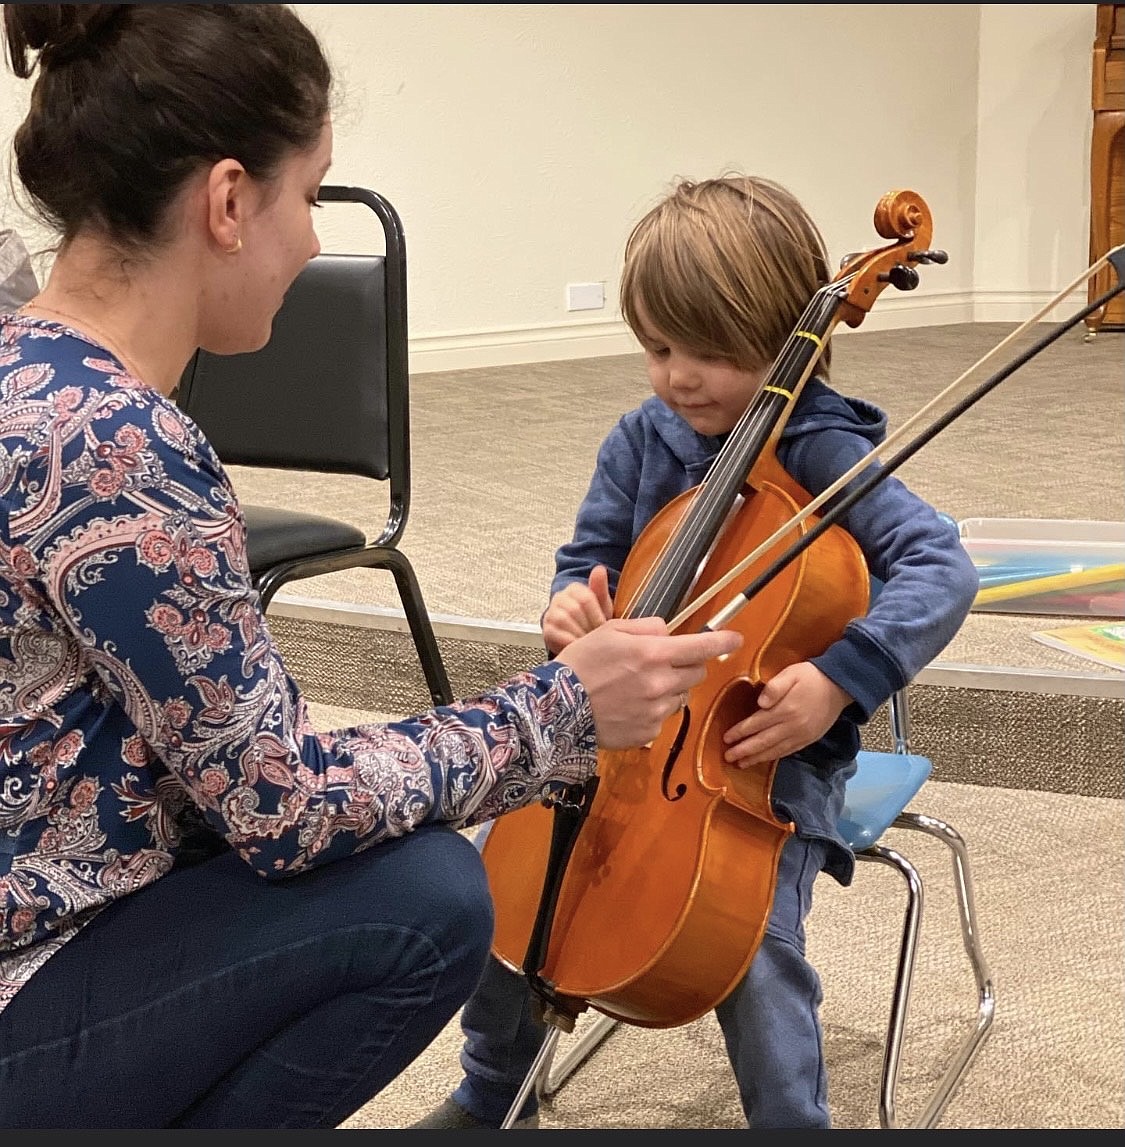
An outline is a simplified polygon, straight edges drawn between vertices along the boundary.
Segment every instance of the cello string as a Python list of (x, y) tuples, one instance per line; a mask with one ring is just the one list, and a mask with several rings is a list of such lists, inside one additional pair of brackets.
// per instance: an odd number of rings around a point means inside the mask
[(960, 388), (967, 385), (967, 380), (1004, 348), (1047, 314), (1072, 292), (1095, 275), (1109, 263), (1112, 257), (1125, 251), (1124, 244), (1113, 249), (1085, 270), (1040, 309), (997, 344), (881, 443), (858, 461), (726, 573), (689, 603), (668, 623), (670, 632), (674, 632), (691, 615), (747, 570), (750, 565), (787, 538), (814, 512), (860, 472), (883, 457), (906, 433), (939, 404), (951, 400)]

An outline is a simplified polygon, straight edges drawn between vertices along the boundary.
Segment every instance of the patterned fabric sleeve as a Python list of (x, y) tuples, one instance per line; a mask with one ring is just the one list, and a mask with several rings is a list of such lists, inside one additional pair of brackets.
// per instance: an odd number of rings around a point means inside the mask
[[(66, 636), (72, 681), (88, 673), (92, 691), (105, 690), (136, 730), (123, 755), (134, 767), (109, 780), (125, 817), (152, 807), (163, 775), (175, 778), (211, 825), (263, 876), (281, 877), (403, 834), (426, 820), (468, 826), (541, 798), (554, 787), (584, 779), (596, 765), (596, 749), (588, 700), (573, 672), (556, 662), (519, 674), (500, 689), (402, 721), (317, 734), (310, 725), (303, 698), (272, 641), (249, 577), (242, 516), (227, 475), (196, 427), (174, 404), (130, 381), (113, 362), (86, 355), (92, 385), (59, 387), (47, 376), (28, 378), (22, 401), (31, 436), (46, 448), (21, 456), (20, 494), (9, 520), (10, 564), (21, 571), (26, 602), (40, 602)], [(52, 700), (41, 688), (38, 704)]]

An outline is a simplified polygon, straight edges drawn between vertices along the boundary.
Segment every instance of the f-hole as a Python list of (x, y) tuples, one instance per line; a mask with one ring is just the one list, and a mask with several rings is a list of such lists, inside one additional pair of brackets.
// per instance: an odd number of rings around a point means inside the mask
[(689, 707), (685, 707), (681, 712), (681, 724), (675, 739), (669, 750), (668, 757), (662, 771), (661, 789), (666, 800), (673, 802), (682, 799), (687, 790), (686, 784), (680, 783), (675, 786), (674, 794), (670, 791), (671, 773), (683, 747), (691, 722), (691, 713)]

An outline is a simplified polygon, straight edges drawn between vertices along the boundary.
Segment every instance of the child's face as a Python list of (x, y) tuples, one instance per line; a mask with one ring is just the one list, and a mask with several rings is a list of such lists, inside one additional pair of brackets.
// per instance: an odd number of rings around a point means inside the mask
[(639, 336), (644, 351), (649, 380), (656, 395), (702, 435), (723, 435), (733, 429), (762, 386), (767, 370), (746, 370), (724, 359), (699, 357), (671, 341), (647, 325), (644, 334)]

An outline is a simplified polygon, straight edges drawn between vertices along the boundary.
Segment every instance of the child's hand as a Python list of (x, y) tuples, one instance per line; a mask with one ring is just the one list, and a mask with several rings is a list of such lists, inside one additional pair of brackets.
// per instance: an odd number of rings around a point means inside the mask
[(743, 768), (776, 760), (802, 749), (824, 735), (853, 698), (809, 662), (802, 662), (783, 669), (764, 686), (758, 698), (758, 711), (734, 725), (723, 737), (730, 747), (725, 754), (726, 762)]
[(594, 630), (613, 616), (613, 607), (608, 588), (608, 574), (604, 566), (598, 564), (591, 572), (588, 583), (572, 582), (553, 596), (544, 614), (541, 625), (546, 646), (553, 655), (557, 655), (572, 641)]

